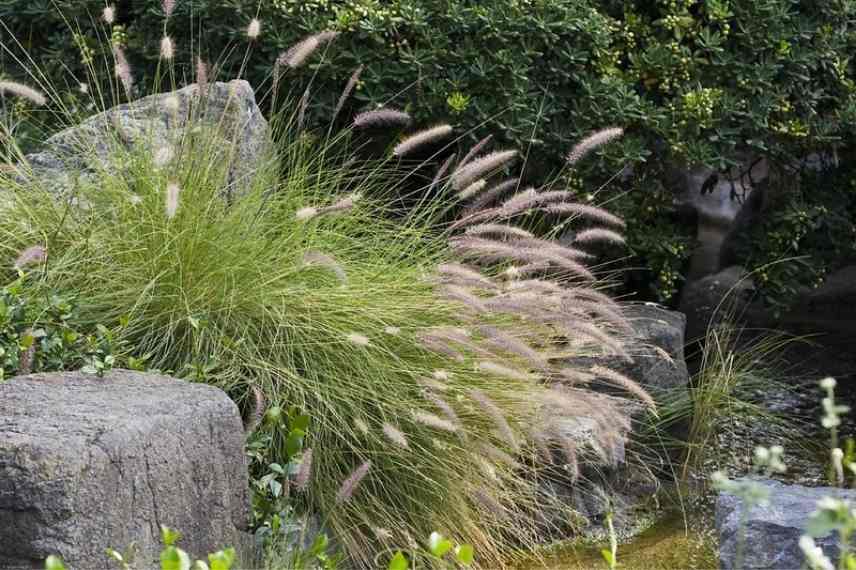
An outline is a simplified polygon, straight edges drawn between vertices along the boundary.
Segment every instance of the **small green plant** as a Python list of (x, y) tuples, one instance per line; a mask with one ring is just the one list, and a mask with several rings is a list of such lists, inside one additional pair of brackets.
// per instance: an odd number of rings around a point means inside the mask
[[(417, 570), (421, 567), (430, 568), (453, 568), (470, 566), (474, 560), (474, 548), (468, 544), (457, 544), (440, 533), (435, 531), (429, 537), (426, 545), (421, 547), (417, 546), (412, 549), (409, 557), (399, 550), (394, 553), (387, 566), (387, 570)], [(417, 562), (421, 559), (426, 559), (424, 567)]]
[[(231, 570), (235, 560), (235, 548), (228, 548), (209, 554), (206, 561), (200, 560), (193, 561), (187, 552), (178, 547), (177, 543), (182, 536), (177, 530), (161, 525), (161, 537), (163, 548), (159, 556), (161, 570)], [(105, 554), (122, 570), (131, 570), (135, 567), (132, 560), (115, 550), (108, 548)], [(52, 555), (45, 560), (45, 570), (66, 570), (66, 566), (60, 557)]]
[(0, 288), (0, 377), (0, 381), (13, 375), (78, 369), (100, 376), (115, 365), (118, 358), (129, 367), (138, 369), (144, 365), (141, 359), (123, 359), (121, 344), (114, 338), (121, 325), (111, 329), (101, 324), (91, 327), (80, 324), (76, 303), (73, 297), (50, 291), (35, 293), (29, 288), (29, 282), (37, 278), (22, 272), (17, 279)]

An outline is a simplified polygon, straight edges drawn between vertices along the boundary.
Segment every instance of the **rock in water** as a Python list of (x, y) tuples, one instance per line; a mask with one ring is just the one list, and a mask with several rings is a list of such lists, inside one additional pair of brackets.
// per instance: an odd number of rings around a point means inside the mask
[(250, 183), (253, 174), (268, 156), (271, 139), (268, 125), (255, 101), (254, 91), (246, 81), (236, 80), (226, 83), (220, 82), (209, 84), (201, 97), (197, 85), (190, 85), (174, 92), (153, 95), (106, 110), (48, 138), (42, 151), (26, 157), (33, 174), (38, 180), (61, 193), (69, 191), (79, 178), (85, 180), (108, 167), (114, 175), (117, 164), (117, 151), (133, 149), (142, 144), (154, 156), (155, 162), (167, 167), (175, 158), (187, 135), (195, 129), (207, 128), (205, 146), (197, 150), (206, 154), (217, 153), (221, 156), (210, 157), (210, 163), (228, 165), (228, 181), (224, 192), (229, 199)]
[(190, 383), (158, 375), (115, 370), (101, 378), (80, 373), (55, 373), (17, 377), (0, 384), (0, 568), (43, 568), (44, 560), (50, 554), (60, 555), (71, 569), (82, 570), (111, 567), (103, 551), (108, 547), (121, 551), (135, 542), (139, 568), (154, 568), (160, 551), (160, 524), (182, 532), (181, 547), (197, 558), (231, 545), (246, 556), (249, 525), (249, 497), (242, 426), (238, 409), (223, 391), (207, 385)]
[[(719, 539), (720, 569), (727, 570), (761, 569), (766, 570), (792, 570), (803, 568), (804, 558), (798, 544), (808, 520), (817, 507), (817, 502), (824, 497), (834, 497), (856, 503), (856, 490), (823, 487), (811, 488), (798, 485), (787, 485), (773, 480), (760, 480), (756, 482), (769, 492), (769, 503), (764, 506), (757, 506), (747, 513), (743, 542), (743, 561), (737, 560), (738, 543), (740, 535), (743, 504), (739, 498), (725, 493), (719, 495), (716, 506), (716, 527)], [(839, 552), (837, 536), (831, 533), (826, 536), (815, 540), (829, 558), (836, 560)]]

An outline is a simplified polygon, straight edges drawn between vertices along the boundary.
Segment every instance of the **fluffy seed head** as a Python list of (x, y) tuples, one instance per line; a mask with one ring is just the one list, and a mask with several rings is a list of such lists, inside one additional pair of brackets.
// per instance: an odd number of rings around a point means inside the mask
[(369, 338), (364, 335), (357, 333), (350, 333), (345, 337), (349, 342), (357, 346), (364, 347), (369, 346), (370, 342)]
[(12, 266), (17, 269), (22, 269), (27, 266), (33, 264), (41, 263), (45, 261), (47, 257), (47, 251), (42, 245), (34, 245), (25, 249), (19, 254)]
[(471, 398), (480, 405), (482, 409), (494, 422), (500, 435), (513, 450), (518, 451), (519, 447), (515, 436), (512, 429), (500, 408), (483, 392), (478, 389), (472, 389), (470, 393)]
[(579, 161), (596, 149), (622, 136), (624, 132), (622, 128), (613, 127), (604, 129), (596, 132), (588, 136), (582, 140), (572, 149), (567, 158), (568, 163), (572, 165)]
[(497, 363), (492, 361), (480, 361), (478, 364), (478, 370), (492, 375), (521, 381), (529, 381), (533, 378), (528, 374)]
[(259, 37), (261, 30), (261, 21), (257, 18), (253, 18), (247, 27), (246, 33), (247, 37), (251, 40), (255, 40)]
[(315, 250), (309, 250), (304, 253), (301, 261), (303, 266), (316, 266), (325, 268), (334, 273), (340, 282), (343, 284), (347, 283), (347, 275), (343, 267), (331, 256)]
[(128, 62), (123, 49), (119, 46), (114, 44), (113, 51), (115, 62), (115, 75), (121, 82), (127, 94), (130, 94), (133, 84), (133, 78), (131, 72), (131, 68)]
[(280, 66), (284, 65), (292, 69), (297, 68), (304, 64), (309, 57), (320, 47), (333, 40), (338, 36), (338, 32), (324, 31), (310, 36), (297, 43), (284, 53), (279, 56), (276, 63)]
[(173, 40), (168, 36), (164, 36), (161, 41), (160, 46), (160, 53), (161, 57), (165, 60), (172, 60), (174, 57), (174, 47)]
[(174, 183), (168, 183), (166, 190), (166, 203), (165, 208), (167, 219), (173, 219), (179, 207), (179, 202), (180, 188), (178, 184)]
[(485, 188), (487, 184), (486, 180), (483, 178), (475, 181), (468, 185), (468, 186), (458, 193), (458, 200), (466, 200), (480, 193)]
[(393, 152), (394, 156), (401, 157), (411, 153), (423, 146), (434, 144), (446, 138), (452, 134), (453, 130), (451, 126), (447, 124), (443, 124), (418, 132), (407, 137), (394, 147)]
[(308, 448), (303, 451), (300, 466), (295, 479), (295, 485), (298, 491), (304, 491), (306, 488), (310, 479), (311, 475), (313, 456), (313, 452), (312, 448)]
[(245, 434), (250, 434), (254, 432), (257, 427), (261, 424), (264, 416), (266, 404), (264, 396), (261, 390), (256, 385), (251, 385), (250, 389), (253, 395), (253, 408), (250, 413), (250, 416), (245, 423), (244, 428)]
[(196, 82), (199, 92), (204, 94), (208, 88), (208, 65), (201, 57), (197, 57), (196, 68)]
[(113, 24), (115, 20), (115, 8), (112, 4), (105, 7), (102, 12), (102, 19), (109, 25)]
[(175, 0), (162, 0), (162, 7), (165, 15), (168, 19), (174, 11), (176, 3)]
[(547, 206), (545, 212), (556, 214), (567, 214), (581, 217), (606, 224), (624, 227), (625, 223), (621, 218), (612, 214), (601, 208), (585, 204), (573, 203), (558, 203)]
[(614, 231), (602, 228), (591, 228), (577, 233), (574, 239), (575, 243), (582, 243), (605, 242), (622, 245), (626, 242), (621, 235)]
[(389, 108), (378, 109), (361, 113), (356, 116), (353, 122), (354, 127), (361, 128), (374, 128), (394, 126), (405, 126), (409, 124), (411, 120), (410, 115), (404, 112)]
[(388, 422), (384, 422), (382, 426), (382, 430), (385, 436), (393, 443), (403, 448), (408, 448), (409, 446), (406, 436), (397, 428)]
[(461, 167), (468, 163), (476, 156), (492, 141), (493, 135), (488, 135), (482, 139), (475, 145), (471, 148), (461, 161), (458, 166)]
[(452, 176), (452, 185), (455, 190), (460, 191), (476, 180), (505, 165), (514, 160), (518, 154), (516, 150), (509, 150), (505, 151), (496, 151), (474, 160), (463, 166), (458, 167)]
[(332, 120), (335, 121), (340, 113), (357, 84), (365, 66), (361, 65), (354, 70), (340, 96), (335, 109)]
[(175, 115), (179, 110), (180, 106), (180, 102), (178, 97), (174, 95), (167, 95), (163, 100), (163, 106), (165, 110)]
[(35, 89), (23, 84), (11, 81), (0, 81), (0, 93), (4, 94), (8, 94), (26, 99), (38, 106), (46, 105), (47, 101), (44, 95)]
[(637, 397), (652, 411), (656, 412), (656, 403), (652, 397), (637, 383), (626, 376), (614, 370), (599, 365), (591, 366), (590, 372), (600, 378), (618, 387), (623, 389)]
[(174, 151), (168, 144), (157, 149), (154, 153), (153, 157), (153, 161), (154, 165), (160, 168), (165, 166), (173, 159), (174, 155)]
[(368, 473), (371, 467), (371, 461), (366, 461), (356, 469), (352, 473), (342, 484), (337, 493), (336, 498), (336, 505), (347, 503), (352, 498), (353, 494)]
[(296, 212), (296, 216), (297, 220), (301, 221), (305, 221), (313, 218), (317, 216), (319, 212), (317, 208), (313, 207), (305, 207), (300, 209)]
[(422, 411), (416, 411), (414, 414), (414, 418), (416, 422), (429, 427), (454, 433), (458, 430), (458, 427), (451, 421), (441, 418), (437, 415)]

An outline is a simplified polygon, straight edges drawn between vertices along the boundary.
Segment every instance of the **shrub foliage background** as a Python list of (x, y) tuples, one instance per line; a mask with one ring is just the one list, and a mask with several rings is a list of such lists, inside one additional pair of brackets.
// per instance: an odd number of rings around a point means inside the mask
[[(704, 164), (724, 171), (749, 155), (765, 155), (782, 163), (816, 149), (828, 148), (852, 135), (856, 108), (856, 75), (849, 55), (856, 47), (856, 2), (849, 0), (794, 2), (790, 0), (641, 0), (631, 3), (608, 0), (508, 0), (480, 4), (463, 0), (264, 0), (187, 0), (179, 2), (168, 31), (182, 38), (178, 46), (191, 47), (226, 70), (237, 70), (246, 55), (239, 27), (258, 14), (264, 28), (248, 59), (246, 75), (257, 89), (269, 78), (270, 65), (279, 53), (307, 34), (326, 28), (346, 32), (336, 45), (336, 60), (308, 67), (296, 81), (307, 83), (312, 76), (316, 103), (310, 111), (319, 121), (330, 118), (340, 88), (357, 65), (366, 65), (354, 100), (359, 107), (393, 98), (425, 122), (451, 116), (475, 138), (490, 132), (529, 152), (530, 169), (552, 169), (561, 163), (561, 152), (589, 131), (612, 123), (630, 129), (629, 135), (580, 173), (588, 188), (632, 164), (636, 175), (626, 185), (613, 206), (629, 220), (629, 243), (636, 245), (630, 265), (651, 268), (642, 278), (642, 293), (668, 300), (680, 285), (693, 235), (688, 229), (675, 229), (671, 188), (663, 171), (667, 164)], [(94, 23), (104, 3), (94, 0), (63, 2), (61, 14), (49, 0), (1, 0), (0, 18), (55, 80), (83, 76), (83, 61), (105, 55), (85, 21)], [(125, 44), (137, 72), (154, 70), (158, 56), (141, 48), (157, 43), (163, 32), (162, 14), (156, 4), (119, 1), (113, 39)], [(66, 18), (84, 22), (76, 33), (63, 23)], [(71, 46), (77, 46), (77, 61), (68, 55)], [(178, 54), (177, 60), (191, 62), (187, 52)], [(763, 241), (761, 251), (776, 248)]]

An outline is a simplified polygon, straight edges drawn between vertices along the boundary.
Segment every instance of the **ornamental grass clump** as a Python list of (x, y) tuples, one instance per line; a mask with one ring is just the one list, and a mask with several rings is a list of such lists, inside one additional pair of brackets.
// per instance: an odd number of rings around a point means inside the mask
[[(348, 148), (351, 127), (406, 127), (410, 116), (390, 108), (364, 112), (342, 133), (330, 136), (294, 127), (296, 112), (285, 106), (274, 119), (276, 142), (255, 172), (234, 192), (228, 169), (243, 141), (225, 143), (215, 127), (189, 117), (171, 152), (168, 169), (153, 144), (126, 145), (118, 128), (99, 133), (113, 150), (108, 160), (85, 161), (96, 166), (60, 195), (40, 177), (0, 174), (0, 265), (13, 277), (17, 258), (34, 246), (49, 253), (26, 284), (35, 296), (58, 290), (77, 297), (83, 325), (122, 323), (118, 340), (157, 369), (178, 374), (189, 369), (204, 371), (193, 379), (221, 387), (249, 413), (248, 426), (271, 431), (259, 407), (297, 407), (311, 414), (310, 459), (297, 476), (297, 506), (322, 517), (351, 562), (358, 567), (374, 567), (377, 550), (397, 548), (437, 530), (475, 547), (480, 568), (499, 568), (537, 542), (545, 529), (532, 514), (549, 498), (539, 494), (532, 459), (546, 443), (567, 451), (577, 449), (557, 420), (588, 417), (598, 448), (609, 449), (630, 430), (622, 398), (592, 392), (567, 378), (603, 379), (654, 406), (640, 386), (603, 368), (588, 370), (573, 357), (610, 354), (625, 358), (622, 340), (627, 328), (615, 303), (596, 290), (585, 239), (579, 249), (561, 245), (526, 226), (531, 213), (562, 221), (567, 215), (554, 207), (567, 203), (570, 214), (593, 213), (581, 205), (571, 206), (571, 193), (532, 188), (498, 206), (471, 207), (483, 194), (460, 196), (460, 190), (477, 178), (489, 181), (515, 164), (516, 150), (469, 157), (465, 165), (448, 160), (432, 186), (434, 194), (404, 213), (392, 205), (411, 173), (401, 171), (400, 151), (382, 160), (365, 160)], [(322, 32), (283, 54), (275, 64), (283, 75), (336, 37)], [(198, 56), (199, 105), (212, 90), (214, 78)], [(274, 431), (268, 455), (273, 464), (290, 444)], [(118, 74), (126, 93), (132, 86), (129, 68)], [(576, 456), (567, 454), (549, 460), (576, 466)], [(24, 160), (17, 150), (5, 158), (13, 163)], [(588, 218), (612, 223), (605, 212)], [(424, 140), (449, 134), (445, 126)], [(117, 69), (127, 63), (117, 52)]]

